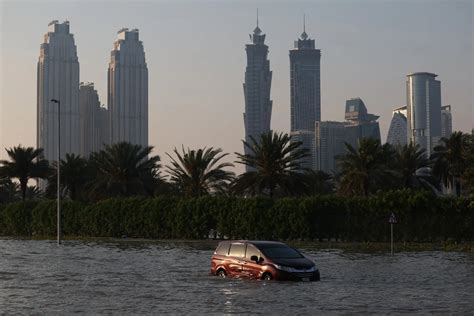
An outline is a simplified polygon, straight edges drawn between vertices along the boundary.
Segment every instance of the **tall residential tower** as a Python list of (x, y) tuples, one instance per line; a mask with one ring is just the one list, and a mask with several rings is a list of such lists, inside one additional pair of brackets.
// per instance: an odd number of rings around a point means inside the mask
[[(245, 130), (245, 141), (251, 143), (251, 136), (258, 140), (261, 134), (270, 131), (270, 125), (272, 110), (272, 103), (270, 96), (272, 73), (270, 70), (270, 63), (267, 58), (268, 52), (268, 46), (264, 44), (265, 36), (259, 28), (257, 18), (257, 26), (254, 30), (253, 35), (249, 35), (252, 43), (246, 45), (247, 61), (247, 65), (245, 73), (245, 82), (243, 86), (245, 102), (245, 111), (243, 115)], [(248, 149), (244, 147), (245, 154), (248, 154)]]
[(314, 158), (314, 142), (315, 122), (321, 120), (320, 62), (321, 53), (319, 49), (315, 49), (315, 40), (310, 39), (305, 31), (305, 25), (303, 25), (303, 32), (298, 40), (294, 42), (294, 49), (289, 51), (290, 63), (290, 88), (291, 100), (290, 104), (291, 120), (291, 133), (292, 139), (303, 143), (302, 147), (308, 149), (310, 155), (301, 162), (302, 167), (314, 169), (316, 162)]
[(143, 146), (148, 146), (148, 72), (143, 45), (139, 38), (139, 31), (136, 29), (129, 31), (126, 27), (118, 32), (118, 38), (114, 43), (108, 70), (108, 101), (109, 123), (109, 140), (111, 144), (124, 141)]
[(56, 99), (60, 101), (60, 115), (61, 159), (68, 153), (79, 154), (80, 150), (79, 145), (80, 141), (79, 122), (79, 65), (74, 36), (70, 32), (69, 21), (61, 23), (55, 20), (49, 23), (49, 30), (44, 37), (44, 41), (40, 47), (40, 54), (37, 66), (37, 148), (44, 148), (44, 157), (51, 161), (57, 160), (58, 128), (58, 104), (52, 103), (50, 99)]
[(440, 81), (436, 80), (437, 75), (432, 73), (424, 72), (418, 72), (407, 75), (407, 140), (420, 145), (420, 147), (425, 149), (429, 158), (433, 149), (438, 143), (441, 136), (441, 92)]

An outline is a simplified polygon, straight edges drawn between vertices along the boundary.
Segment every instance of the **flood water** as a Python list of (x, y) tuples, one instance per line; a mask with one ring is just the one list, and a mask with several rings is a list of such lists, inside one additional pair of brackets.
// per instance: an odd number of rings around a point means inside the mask
[(66, 314), (75, 313), (98, 314), (152, 314), (168, 313), (179, 314), (227, 314), (240, 313), (289, 315), (294, 314), (374, 313), (381, 314), (451, 313), (472, 314), (474, 310), (474, 255), (463, 253), (429, 252), (386, 254), (367, 254), (347, 253), (336, 250), (301, 250), (315, 261), (321, 272), (321, 282), (286, 282), (219, 279), (209, 275), (210, 259), (213, 249), (210, 243), (113, 241), (90, 242), (76, 241), (66, 241), (59, 247), (52, 241), (0, 240), (0, 313), (15, 313)]

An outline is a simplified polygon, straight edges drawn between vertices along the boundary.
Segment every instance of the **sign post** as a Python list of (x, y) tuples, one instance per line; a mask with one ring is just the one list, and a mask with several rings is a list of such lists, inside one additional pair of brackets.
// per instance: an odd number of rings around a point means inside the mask
[(391, 255), (393, 255), (393, 225), (397, 223), (397, 220), (395, 215), (394, 212), (392, 212), (389, 218), (389, 222), (391, 227)]

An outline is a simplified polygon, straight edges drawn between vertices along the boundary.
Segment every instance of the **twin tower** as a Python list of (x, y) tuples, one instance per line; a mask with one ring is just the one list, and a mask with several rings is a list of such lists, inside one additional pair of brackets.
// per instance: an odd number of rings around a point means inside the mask
[[(304, 27), (303, 32), (294, 44), (294, 49), (290, 50), (290, 83), (291, 135), (293, 141), (302, 141), (302, 147), (307, 148), (311, 155), (300, 162), (302, 167), (314, 169), (315, 165), (314, 149), (315, 139), (315, 122), (321, 120), (320, 60), (321, 56), (320, 50), (315, 48), (315, 41), (309, 38)], [(270, 63), (267, 58), (268, 52), (268, 47), (265, 43), (265, 37), (258, 25), (257, 19), (257, 25), (250, 37), (251, 43), (246, 45), (247, 61), (244, 87), (245, 107), (244, 119), (245, 131), (245, 139), (247, 143), (252, 144), (252, 138), (258, 140), (261, 134), (270, 131), (270, 125), (272, 109), (272, 103), (270, 96), (272, 73), (270, 69)], [(249, 153), (249, 149), (245, 147), (245, 154)]]
[[(103, 145), (124, 141), (148, 147), (148, 72), (143, 45), (139, 38), (138, 30), (121, 29), (118, 33), (118, 38), (113, 44), (108, 70), (107, 108), (101, 107), (97, 92), (92, 83), (80, 83), (80, 69), (74, 37), (70, 32), (68, 21), (61, 23), (55, 20), (49, 23), (49, 29), (40, 48), (40, 55), (37, 67), (37, 147), (44, 149), (45, 158), (51, 161), (57, 160), (58, 130), (58, 110), (59, 110), (61, 149), (61, 159), (68, 153), (79, 154), (84, 157), (89, 156), (90, 152), (100, 150)], [(50, 102), (52, 99), (59, 100), (59, 104)]]

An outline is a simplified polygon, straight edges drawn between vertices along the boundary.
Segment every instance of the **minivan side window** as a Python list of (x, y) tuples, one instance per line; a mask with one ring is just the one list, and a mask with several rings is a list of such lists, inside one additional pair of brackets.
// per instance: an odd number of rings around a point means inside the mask
[(230, 243), (226, 242), (221, 242), (218, 246), (216, 250), (215, 251), (216, 254), (221, 255), (227, 255), (229, 251), (229, 249)]
[(240, 257), (244, 257), (245, 253), (245, 244), (241, 243), (232, 243), (230, 248), (229, 255), (229, 256)]
[(247, 260), (251, 260), (251, 257), (254, 256), (260, 257), (260, 251), (254, 246), (250, 244), (247, 244), (246, 254), (245, 257)]

